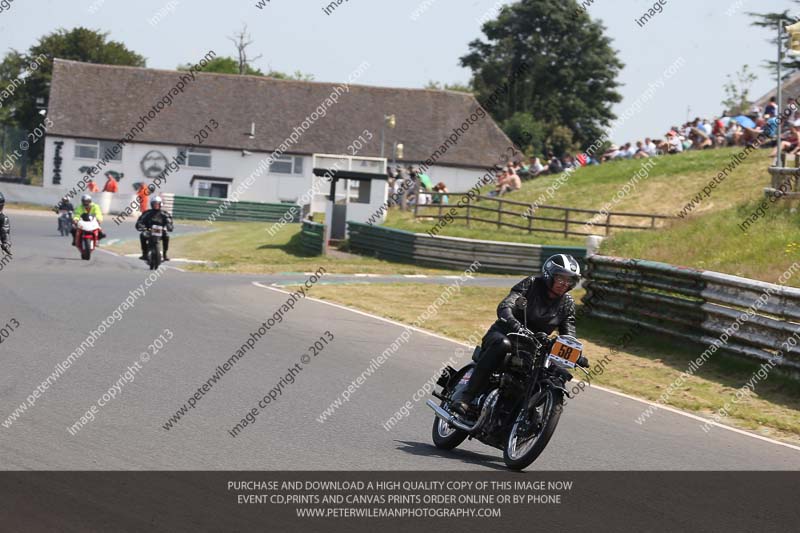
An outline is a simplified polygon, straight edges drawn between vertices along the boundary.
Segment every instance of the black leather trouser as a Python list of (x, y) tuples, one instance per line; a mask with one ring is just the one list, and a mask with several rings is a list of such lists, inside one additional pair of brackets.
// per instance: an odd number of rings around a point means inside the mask
[[(143, 257), (147, 255), (147, 239), (144, 234), (140, 233), (140, 243)], [(163, 242), (163, 254), (167, 255), (169, 244), (169, 236), (165, 231), (162, 238)]]
[(511, 351), (512, 347), (511, 342), (507, 336), (497, 329), (492, 326), (483, 338), (481, 348), (479, 359), (467, 385), (466, 393), (473, 397), (484, 391), (488, 383), (491, 374), (501, 366), (506, 355)]

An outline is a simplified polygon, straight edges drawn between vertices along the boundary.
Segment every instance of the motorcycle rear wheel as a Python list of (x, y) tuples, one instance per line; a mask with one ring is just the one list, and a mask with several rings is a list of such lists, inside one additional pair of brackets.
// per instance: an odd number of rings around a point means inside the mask
[[(432, 440), (437, 448), (445, 450), (451, 450), (457, 447), (467, 438), (468, 434), (464, 431), (453, 427), (443, 420), (434, 415), (434, 421), (432, 431)], [(443, 408), (446, 402), (441, 402)]]
[(517, 433), (524, 433), (524, 429), (527, 424), (528, 413), (524, 405), (517, 410), (515, 421), (509, 434), (504, 451), (504, 461), (507, 467), (513, 470), (523, 470), (536, 460), (546, 447), (556, 428), (563, 410), (563, 394), (561, 390), (550, 389), (535, 408), (542, 416), (542, 423), (533, 436), (527, 438)]

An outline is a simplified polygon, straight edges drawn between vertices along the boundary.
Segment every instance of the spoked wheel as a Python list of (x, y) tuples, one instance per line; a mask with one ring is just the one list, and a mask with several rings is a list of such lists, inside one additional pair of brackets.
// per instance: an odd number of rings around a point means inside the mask
[(504, 460), (508, 468), (515, 470), (522, 470), (535, 461), (545, 448), (553, 434), (560, 418), (563, 407), (563, 393), (559, 390), (549, 389), (536, 406), (528, 411), (524, 405), (519, 408), (504, 450)]
[[(450, 450), (455, 448), (463, 442), (469, 434), (450, 425), (445, 421), (434, 415), (434, 421), (432, 431), (432, 438), (435, 445), (438, 449)], [(445, 407), (445, 402), (441, 402), (441, 406)]]

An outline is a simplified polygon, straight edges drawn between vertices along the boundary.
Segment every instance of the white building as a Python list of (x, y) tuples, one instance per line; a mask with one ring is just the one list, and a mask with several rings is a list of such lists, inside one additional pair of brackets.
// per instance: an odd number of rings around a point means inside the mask
[[(397, 128), (385, 130), (384, 153), (391, 159), (394, 143), (404, 144), (403, 165), (433, 163), (427, 172), (435, 182), (444, 181), (452, 192), (466, 191), (509, 151), (510, 141), (484, 111), (470, 95), (446, 91), (382, 88), (356, 85), (280, 80), (265, 77), (194, 73), (84, 63), (55, 59), (47, 117), (54, 123), (47, 131), (44, 160), (44, 185), (57, 196), (93, 176), (99, 188), (103, 187), (107, 170), (122, 174), (115, 206), (129, 202), (136, 182), (148, 184), (171, 164), (178, 169), (169, 172), (160, 192), (264, 202), (306, 202), (312, 188), (321, 191), (314, 198), (314, 211), (321, 211), (327, 186), (316, 182), (311, 168), (314, 154), (356, 155), (366, 159), (380, 157), (384, 115), (396, 115)], [(361, 191), (361, 202), (370, 201), (355, 211), (370, 213), (386, 199), (386, 181), (374, 181), (371, 192)], [(354, 189), (352, 199), (358, 201), (358, 191)]]

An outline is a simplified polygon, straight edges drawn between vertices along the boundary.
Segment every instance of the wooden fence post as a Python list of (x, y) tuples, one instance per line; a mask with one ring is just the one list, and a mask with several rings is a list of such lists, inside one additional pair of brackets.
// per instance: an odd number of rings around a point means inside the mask
[(466, 206), (466, 223), (468, 229), (470, 226), (470, 203), (468, 202)]
[(606, 229), (605, 233), (607, 237), (608, 236), (610, 231), (610, 227), (611, 215), (609, 212), (606, 217)]
[(501, 228), (502, 212), (503, 204), (503, 200), (499, 199), (498, 200), (498, 213), (497, 228), (499, 229)]
[(565, 209), (564, 212), (565, 212), (564, 227), (564, 234), (565, 238), (568, 237), (569, 216), (569, 212), (570, 213), (569, 209)]

